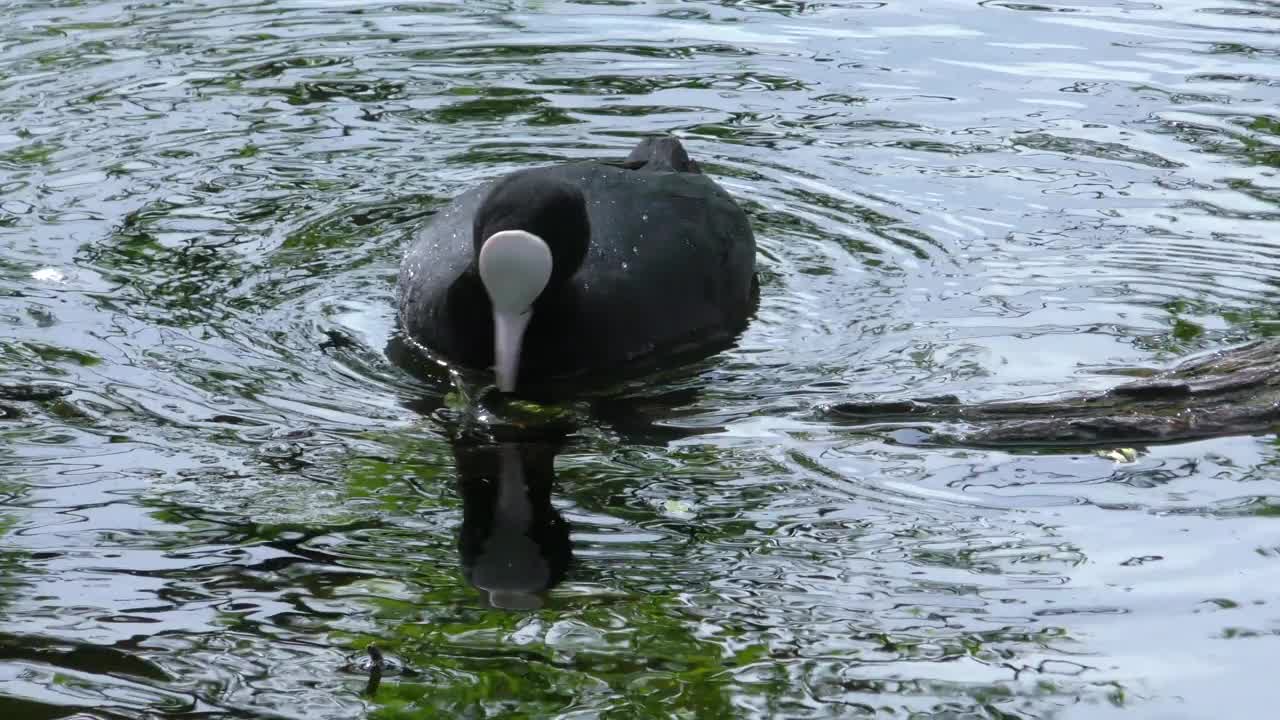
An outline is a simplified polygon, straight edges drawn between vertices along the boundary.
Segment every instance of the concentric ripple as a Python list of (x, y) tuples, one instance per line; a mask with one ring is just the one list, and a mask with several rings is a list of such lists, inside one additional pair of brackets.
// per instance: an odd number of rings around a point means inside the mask
[[(838, 400), (953, 394), (965, 400), (1025, 397), (1110, 387), (1117, 375), (1280, 329), (1280, 17), (1265, 1), (793, 3), (778, 0), (383, 2), (21, 2), (0, 8), (0, 717), (20, 718), (819, 717), (1007, 718), (1262, 717), (1275, 699), (1268, 673), (1275, 655), (1280, 453), (1274, 437), (1222, 439), (1104, 456), (916, 447), (887, 432), (833, 425), (819, 409)], [(453, 388), (440, 369), (419, 375), (398, 367), (392, 304), (397, 261), (412, 232), (450, 196), (484, 177), (545, 162), (619, 155), (646, 133), (675, 133), (750, 213), (759, 243), (762, 296), (758, 315), (735, 348), (696, 364), (527, 414), (574, 427), (570, 437), (473, 446), (474, 421), (494, 408)], [(356, 670), (370, 642), (393, 662), (378, 684)]]

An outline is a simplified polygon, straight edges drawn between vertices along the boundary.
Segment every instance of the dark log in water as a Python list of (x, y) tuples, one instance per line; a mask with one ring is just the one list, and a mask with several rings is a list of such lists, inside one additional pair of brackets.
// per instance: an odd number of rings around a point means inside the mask
[[(71, 390), (65, 387), (46, 383), (8, 383), (0, 382), (0, 400), (38, 402), (51, 401), (70, 394)], [(0, 420), (15, 419), (25, 416), (23, 412), (15, 405), (0, 403)]]
[(71, 389), (48, 383), (0, 383), (0, 399), (22, 401), (47, 401), (70, 395)]
[(1194, 440), (1222, 436), (1274, 432), (1280, 428), (1280, 339), (1271, 339), (1221, 351), (1206, 357), (1188, 361), (1147, 378), (1123, 384), (1103, 393), (1042, 402), (995, 402), (963, 404), (953, 397), (939, 397), (888, 403), (845, 402), (829, 407), (832, 416), (864, 425), (890, 423), (911, 424), (918, 420), (933, 427), (931, 442), (978, 446), (1059, 445), (1107, 445)]

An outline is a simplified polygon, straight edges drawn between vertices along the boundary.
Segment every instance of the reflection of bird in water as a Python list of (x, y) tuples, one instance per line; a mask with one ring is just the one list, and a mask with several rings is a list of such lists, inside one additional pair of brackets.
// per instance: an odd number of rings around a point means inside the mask
[(569, 525), (551, 503), (551, 494), (555, 479), (553, 463), (561, 442), (501, 442), (480, 444), (456, 443), (454, 447), (458, 473), (457, 489), (463, 501), (463, 516), (459, 544), (464, 573), (468, 581), (483, 592), (491, 606), (509, 609), (536, 609), (544, 604), (542, 593), (563, 580), (572, 556)]

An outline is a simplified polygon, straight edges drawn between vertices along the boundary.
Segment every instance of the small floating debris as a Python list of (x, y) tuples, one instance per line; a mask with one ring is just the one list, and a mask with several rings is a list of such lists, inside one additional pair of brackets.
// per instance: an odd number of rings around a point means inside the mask
[(375, 695), (380, 684), (383, 672), (385, 668), (385, 659), (380, 650), (375, 644), (371, 643), (366, 648), (369, 658), (369, 677), (365, 692), (366, 696), (371, 696)]
[(333, 349), (338, 350), (350, 348), (359, 348), (359, 343), (348, 334), (342, 331), (334, 329), (328, 329), (324, 331), (327, 339), (319, 343), (319, 349), (323, 352), (329, 349)]
[(1127, 464), (1136, 462), (1138, 458), (1138, 451), (1133, 448), (1114, 448), (1116, 449), (1098, 450), (1094, 454), (1103, 458), (1112, 460), (1117, 463), (1123, 464)]
[(31, 276), (35, 281), (59, 284), (63, 284), (67, 282), (67, 276), (62, 270), (52, 267), (45, 267), (31, 273)]
[(363, 652), (356, 652), (348, 655), (342, 669), (347, 672), (370, 674), (377, 672), (387, 676), (403, 674), (410, 675), (416, 674), (408, 669), (402, 661), (391, 655), (387, 655), (376, 644), (370, 643)]
[(672, 515), (689, 517), (693, 515), (693, 508), (688, 502), (677, 499), (668, 499), (663, 504), (663, 509), (668, 513)]
[(477, 402), (463, 410), (474, 419), (489, 427), (492, 432), (510, 431), (520, 433), (530, 432), (560, 434), (572, 427), (575, 416), (575, 407), (568, 403), (543, 403), (512, 397), (498, 392), (491, 386), (483, 390)]
[(371, 696), (376, 693), (384, 676), (393, 676), (402, 674), (409, 675), (417, 674), (407, 669), (403, 662), (393, 657), (386, 656), (376, 644), (370, 643), (363, 653), (354, 654), (348, 657), (343, 669), (349, 672), (355, 672), (369, 675), (365, 690), (366, 696)]

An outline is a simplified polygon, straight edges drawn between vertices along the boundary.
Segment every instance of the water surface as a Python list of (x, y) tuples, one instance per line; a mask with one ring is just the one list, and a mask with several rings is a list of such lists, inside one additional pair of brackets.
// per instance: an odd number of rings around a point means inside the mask
[[(1015, 2), (326, 2), (11, 2), (0, 17), (0, 384), (43, 383), (45, 393), (0, 398), (0, 712), (6, 718), (698, 717), (1177, 718), (1262, 717), (1280, 696), (1271, 675), (1280, 644), (1280, 447), (1274, 435), (1141, 448), (1136, 463), (1116, 463), (1089, 450), (1015, 453), (917, 444), (900, 431), (842, 425), (823, 410), (838, 401), (953, 394), (967, 401), (1042, 397), (1114, 386), (1127, 372), (1280, 332), (1280, 17), (1273, 3), (1245, 0)], [(761, 311), (734, 350), (558, 409), (576, 429), (566, 438), (485, 445), (457, 432), (468, 413), (446, 382), (416, 377), (388, 360), (396, 263), (413, 230), (449, 197), (483, 177), (548, 161), (623, 155), (640, 135), (671, 131), (749, 209), (760, 243)], [(371, 696), (355, 657), (372, 641), (398, 663)], [(541, 609), (494, 609), (506, 599)]]

